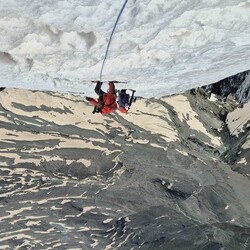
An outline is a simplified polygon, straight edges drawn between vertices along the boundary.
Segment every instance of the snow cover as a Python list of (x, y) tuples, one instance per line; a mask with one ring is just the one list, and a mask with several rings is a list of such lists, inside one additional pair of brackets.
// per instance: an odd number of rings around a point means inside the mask
[(226, 120), (229, 130), (232, 136), (233, 135), (238, 136), (240, 132), (244, 132), (244, 126), (247, 126), (248, 122), (249, 124), (250, 116), (250, 112), (249, 114), (250, 106), (250, 101), (249, 101), (241, 108), (237, 108), (232, 112), (229, 113)]
[[(136, 88), (138, 95), (146, 97), (159, 97), (165, 95), (182, 92), (190, 88), (215, 82), (221, 79), (239, 72), (250, 69), (250, 0), (240, 0), (180, 0), (129, 0), (120, 19), (112, 41), (107, 60), (104, 69), (102, 80), (129, 80), (128, 87)], [(86, 95), (94, 95), (93, 86), (89, 81), (98, 79), (108, 40), (118, 14), (125, 0), (60, 0), (21, 0), (0, 0), (0, 62), (1, 78), (0, 86), (45, 90), (85, 92)]]

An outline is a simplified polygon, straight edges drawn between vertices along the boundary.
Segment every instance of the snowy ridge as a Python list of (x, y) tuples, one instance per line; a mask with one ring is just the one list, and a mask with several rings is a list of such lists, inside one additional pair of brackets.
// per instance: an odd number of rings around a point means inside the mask
[[(120, 80), (129, 80), (129, 87), (136, 87), (140, 96), (148, 97), (156, 97), (184, 91), (191, 88), (215, 82), (231, 75), (250, 69), (250, 63), (248, 59), (250, 55), (250, 5), (249, 1), (237, 0), (193, 1), (195, 0), (181, 1), (148, 0), (142, 1), (130, 0), (127, 5), (122, 15), (112, 42), (103, 74), (103, 80), (115, 79)], [(0, 17), (0, 52), (1, 86), (60, 91), (77, 91), (84, 92), (89, 96), (94, 90), (88, 81), (98, 79), (108, 39), (123, 1), (99, 1), (95, 0), (87, 1), (73, 0), (57, 1), (21, 1), (13, 0), (0, 3), (1, 12)]]

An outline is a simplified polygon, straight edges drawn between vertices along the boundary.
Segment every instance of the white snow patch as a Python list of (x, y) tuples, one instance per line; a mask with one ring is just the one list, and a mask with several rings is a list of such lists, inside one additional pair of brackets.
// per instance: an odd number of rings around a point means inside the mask
[(107, 219), (102, 222), (105, 224), (110, 223), (113, 219), (109, 218), (111, 219)]
[[(149, 97), (157, 97), (184, 91), (191, 88), (215, 82), (235, 73), (241, 72), (250, 68), (250, 52), (249, 48), (250, 40), (250, 23), (249, 1), (232, 0), (222, 1), (199, 1), (194, 4), (188, 1), (177, 1), (149, 0), (146, 5), (143, 1), (128, 1), (120, 19), (113, 37), (108, 56), (103, 73), (103, 80), (113, 79), (128, 80), (127, 88), (136, 88), (140, 96)], [(84, 91), (88, 95), (94, 94), (93, 85), (89, 84), (90, 80), (98, 78), (108, 39), (123, 2), (110, 0), (102, 1), (97, 0), (87, 1), (76, 0), (54, 1), (45, 2), (22, 0), (7, 1), (0, 2), (0, 8), (4, 14), (0, 18), (0, 41), (1, 51), (8, 53), (0, 60), (1, 74), (1, 86), (60, 91)]]
[(196, 112), (194, 112), (187, 98), (183, 95), (176, 95), (174, 96), (162, 98), (163, 102), (164, 101), (173, 107), (178, 114), (179, 119), (183, 122), (185, 121), (190, 127), (190, 128), (198, 131), (203, 133), (208, 136), (211, 140), (212, 144), (219, 146), (221, 145), (221, 141), (219, 137), (216, 137), (207, 132), (207, 131), (201, 122), (197, 119), (198, 115)]
[(250, 107), (250, 101), (249, 101), (242, 107), (244, 108), (238, 108), (228, 114), (227, 119), (226, 121), (230, 131), (231, 135), (233, 135), (238, 136), (240, 132), (244, 132), (243, 130), (243, 126), (247, 124), (245, 123), (248, 123), (250, 119), (250, 111), (249, 113)]
[(218, 99), (216, 95), (215, 94), (211, 94), (211, 98), (210, 96), (209, 101), (214, 102), (218, 102)]
[(237, 164), (240, 164), (247, 165), (247, 161), (246, 158), (244, 158), (240, 159), (238, 162), (237, 160)]
[(85, 213), (94, 209), (96, 209), (96, 206), (91, 206), (87, 207), (83, 207), (83, 212), (81, 213)]
[(179, 153), (185, 155), (183, 156), (188, 156), (188, 153), (184, 151), (182, 151), (178, 149), (176, 149), (177, 153), (178, 151)]
[(250, 136), (248, 136), (246, 141), (242, 146), (243, 149), (249, 149), (250, 147)]

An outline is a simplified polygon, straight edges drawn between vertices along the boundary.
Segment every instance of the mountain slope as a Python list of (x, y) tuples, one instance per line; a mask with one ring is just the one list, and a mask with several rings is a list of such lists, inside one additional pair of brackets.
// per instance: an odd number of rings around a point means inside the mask
[[(248, 173), (236, 169), (247, 169), (249, 165), (249, 131), (245, 130), (237, 137), (232, 137), (223, 117), (226, 112), (230, 113), (239, 106), (231, 96), (224, 105), (214, 94), (209, 100), (201, 88), (196, 95), (188, 93), (155, 99), (138, 99), (128, 115), (113, 114), (105, 117), (98, 114), (92, 115), (93, 107), (83, 102), (81, 97), (51, 92), (43, 92), (12, 89), (6, 89), (0, 92), (1, 108), (0, 116), (1, 122), (1, 177), (0, 211), (1, 245), (5, 250), (20, 247), (27, 249), (67, 249), (71, 248), (82, 249), (168, 249), (222, 249), (248, 249), (250, 201)], [(235, 143), (241, 140), (244, 150), (233, 163), (227, 163), (228, 155), (233, 156), (236, 152), (230, 153)], [(228, 123), (235, 122), (229, 119)]]

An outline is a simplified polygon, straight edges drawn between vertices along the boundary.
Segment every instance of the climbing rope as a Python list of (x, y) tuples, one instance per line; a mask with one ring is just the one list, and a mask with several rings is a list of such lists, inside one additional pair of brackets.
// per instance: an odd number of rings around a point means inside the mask
[(108, 53), (112, 38), (113, 35), (115, 31), (115, 29), (117, 25), (121, 15), (128, 1), (129, 0), (125, 0), (125, 1), (118, 15), (112, 31), (108, 42), (105, 54), (105, 57), (104, 57), (100, 73), (100, 81), (102, 81), (102, 74), (105, 62), (107, 58)]

